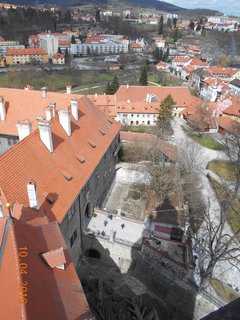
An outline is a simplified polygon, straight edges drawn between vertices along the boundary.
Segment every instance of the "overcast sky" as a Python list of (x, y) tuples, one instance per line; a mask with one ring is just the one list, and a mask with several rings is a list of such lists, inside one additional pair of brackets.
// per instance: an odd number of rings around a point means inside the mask
[(188, 8), (202, 8), (215, 9), (220, 11), (226, 14), (231, 14), (235, 15), (240, 16), (240, 0), (165, 0), (165, 1), (181, 7)]

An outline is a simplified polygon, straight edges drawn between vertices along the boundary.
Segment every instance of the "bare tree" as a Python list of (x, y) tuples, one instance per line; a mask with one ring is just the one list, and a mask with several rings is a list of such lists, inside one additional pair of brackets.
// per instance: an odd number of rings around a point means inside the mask
[(200, 102), (196, 107), (196, 109), (193, 114), (190, 115), (188, 120), (193, 130), (199, 134), (200, 135), (207, 129), (213, 120), (212, 113), (212, 112), (207, 102)]
[[(208, 284), (209, 280), (212, 276), (213, 271), (216, 265), (222, 262), (228, 263), (236, 268), (240, 271), (240, 248), (239, 244), (240, 234), (240, 224), (235, 222), (240, 220), (240, 208), (236, 205), (236, 201), (239, 195), (240, 185), (240, 125), (236, 124), (236, 127), (233, 127), (227, 135), (225, 141), (226, 153), (234, 168), (236, 178), (233, 184), (231, 185), (223, 183), (218, 190), (216, 189), (216, 195), (219, 201), (219, 209), (214, 211), (212, 210), (209, 198), (205, 205), (199, 205), (198, 216), (194, 218), (201, 223), (201, 227), (199, 230), (197, 235), (191, 235), (195, 240), (198, 250), (199, 257), (198, 262), (201, 280), (201, 286)], [(232, 144), (232, 140), (234, 140), (234, 145)], [(234, 222), (234, 228), (230, 228), (232, 227)]]
[(179, 151), (180, 159), (180, 164), (184, 169), (187, 173), (191, 173), (193, 169), (195, 169), (197, 166), (199, 158), (199, 156), (201, 148), (199, 144), (195, 143), (192, 139), (187, 138), (183, 141), (181, 141), (180, 146), (180, 153)]

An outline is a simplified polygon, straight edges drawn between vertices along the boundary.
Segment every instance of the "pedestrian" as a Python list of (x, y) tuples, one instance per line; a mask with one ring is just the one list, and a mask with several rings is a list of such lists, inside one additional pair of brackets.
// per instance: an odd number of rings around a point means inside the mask
[(104, 224), (105, 228), (108, 223), (107, 219), (106, 221), (105, 219)]
[(101, 232), (102, 236), (105, 236), (106, 232), (105, 234), (105, 231), (103, 231)]
[(126, 224), (121, 224), (121, 228), (124, 229), (125, 225)]

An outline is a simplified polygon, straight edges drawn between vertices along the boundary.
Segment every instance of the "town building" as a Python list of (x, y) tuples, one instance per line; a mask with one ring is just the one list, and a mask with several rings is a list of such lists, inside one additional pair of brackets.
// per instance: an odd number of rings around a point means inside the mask
[(6, 64), (9, 65), (23, 64), (34, 63), (47, 63), (48, 61), (48, 55), (47, 53), (44, 49), (40, 48), (27, 48), (25, 49), (8, 49), (6, 52)]
[(53, 58), (51, 57), (58, 52), (59, 44), (59, 39), (51, 34), (46, 34), (48, 35), (41, 35), (39, 36), (40, 42), (40, 48), (47, 52), (49, 58)]
[(98, 54), (120, 53), (127, 53), (129, 49), (129, 40), (124, 37), (120, 35), (98, 35), (94, 36), (90, 36), (86, 39), (84, 43), (81, 43), (71, 44), (71, 50), (72, 54), (77, 55)]
[(5, 59), (6, 53), (7, 50), (10, 49), (24, 49), (25, 47), (24, 45), (20, 45), (19, 42), (20, 41), (7, 41), (3, 39), (3, 41), (0, 41), (0, 57)]
[(65, 64), (65, 58), (63, 54), (57, 53), (53, 55), (52, 58), (52, 63), (55, 64)]
[[(15, 124), (21, 141), (0, 156), (1, 169), (0, 180), (4, 190), (0, 195), (5, 197), (10, 204), (19, 204), (13, 207), (12, 214), (15, 218), (17, 208), (21, 206), (20, 220), (31, 225), (44, 225), (50, 222), (57, 221), (72, 259), (76, 267), (82, 252), (82, 232), (87, 226), (89, 219), (93, 213), (94, 207), (100, 207), (110, 187), (115, 175), (115, 165), (117, 161), (117, 155), (120, 148), (120, 124), (109, 118), (87, 98), (75, 99), (66, 94), (60, 106), (53, 104), (45, 108), (46, 117), (38, 117), (34, 124), (39, 128), (33, 131), (33, 123), (21, 117)], [(29, 98), (25, 101), (19, 99), (25, 97), (37, 97), (35, 103), (42, 99), (41, 92), (22, 90), (14, 95), (20, 93), (17, 98), (26, 106)], [(6, 170), (10, 163), (11, 170)], [(14, 175), (15, 179), (14, 185), (12, 185)], [(18, 159), (17, 163), (14, 159)]]
[(40, 40), (38, 35), (30, 35), (28, 39), (29, 48), (39, 48), (40, 46)]

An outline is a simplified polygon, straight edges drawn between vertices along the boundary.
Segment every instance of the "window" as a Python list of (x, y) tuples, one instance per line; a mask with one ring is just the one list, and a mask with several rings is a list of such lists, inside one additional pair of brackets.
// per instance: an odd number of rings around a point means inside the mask
[(68, 222), (70, 222), (75, 213), (75, 208), (73, 204), (72, 206), (68, 211)]
[(77, 237), (77, 230), (75, 230), (72, 235), (70, 239), (70, 246), (72, 247)]

